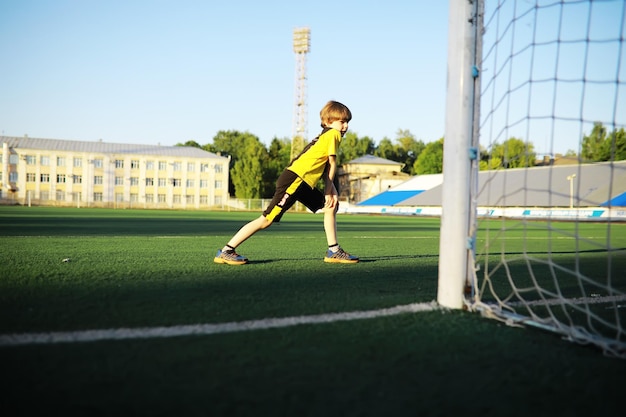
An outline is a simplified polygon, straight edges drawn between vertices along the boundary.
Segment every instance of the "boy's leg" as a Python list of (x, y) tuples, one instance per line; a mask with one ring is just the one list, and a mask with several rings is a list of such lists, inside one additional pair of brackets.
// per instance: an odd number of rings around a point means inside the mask
[(275, 193), (270, 203), (261, 216), (244, 225), (217, 254), (213, 261), (216, 263), (224, 263), (232, 265), (239, 265), (247, 263), (248, 259), (236, 253), (235, 249), (241, 244), (257, 232), (272, 225), (273, 222), (279, 222), (283, 214), (292, 206), (295, 201), (295, 197), (293, 195), (303, 181), (293, 173), (286, 170), (281, 175), (277, 181)]
[(215, 263), (234, 265), (240, 265), (245, 264), (249, 261), (247, 258), (236, 253), (235, 248), (257, 232), (270, 226), (272, 222), (268, 220), (263, 216), (260, 217), (246, 224), (229, 240), (228, 244), (218, 251), (214, 259)]
[(337, 208), (324, 208), (324, 229), (326, 234), (327, 242), (329, 246), (334, 245), (338, 243), (337, 236), (337, 229), (336, 218)]
[(298, 196), (298, 200), (313, 212), (322, 209), (324, 214), (324, 228), (328, 245), (328, 249), (324, 261), (330, 263), (355, 263), (359, 262), (359, 258), (349, 254), (342, 249), (338, 244), (337, 231), (337, 225), (336, 218), (339, 207), (337, 203), (334, 207), (329, 207), (325, 206), (325, 197), (323, 193), (316, 189), (303, 189)]
[(324, 208), (324, 227), (329, 247), (326, 255), (324, 258), (324, 262), (331, 263), (359, 263), (359, 258), (346, 252), (339, 246), (337, 238), (337, 228), (336, 217), (338, 209), (338, 205), (332, 208)]
[(227, 244), (229, 246), (232, 248), (236, 248), (242, 243), (257, 232), (270, 226), (272, 222), (268, 220), (263, 216), (261, 216), (256, 219), (251, 221), (245, 225), (231, 238)]

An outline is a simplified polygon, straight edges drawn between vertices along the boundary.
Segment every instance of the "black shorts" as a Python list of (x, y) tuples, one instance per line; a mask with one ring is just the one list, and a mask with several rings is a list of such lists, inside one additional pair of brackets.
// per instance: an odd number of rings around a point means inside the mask
[(277, 180), (275, 193), (270, 203), (262, 215), (270, 221), (275, 222), (279, 222), (283, 215), (296, 201), (300, 202), (313, 212), (315, 212), (323, 208), (325, 204), (325, 196), (319, 189), (312, 188), (293, 172), (288, 170), (284, 170)]

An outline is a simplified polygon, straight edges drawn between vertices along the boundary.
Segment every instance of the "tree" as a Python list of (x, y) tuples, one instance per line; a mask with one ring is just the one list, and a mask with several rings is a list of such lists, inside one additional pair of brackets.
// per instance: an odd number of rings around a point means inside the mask
[(480, 158), (482, 159), (479, 162), (479, 169), (480, 171), (487, 170), (495, 170), (501, 168), (502, 168), (502, 159), (498, 157), (491, 157), (491, 158), (487, 156), (488, 157), (484, 159)]
[(274, 138), (270, 144), (268, 151), (268, 159), (263, 174), (263, 181), (262, 198), (271, 198), (273, 195), (276, 181), (278, 177), (289, 163), (291, 159), (291, 141), (286, 138), (282, 139)]
[(248, 154), (242, 155), (235, 163), (231, 172), (235, 193), (235, 197), (240, 199), (253, 198), (260, 198), (263, 184), (263, 177), (262, 160), (255, 157), (255, 151), (250, 149)]
[(348, 132), (342, 139), (342, 141), (338, 151), (338, 165), (346, 163), (352, 160), (365, 155), (372, 154), (375, 148), (373, 140), (368, 137), (359, 138), (356, 133)]
[(263, 179), (263, 167), (267, 164), (268, 154), (266, 148), (260, 141), (258, 137), (248, 133), (243, 133), (236, 131), (219, 131), (214, 138), (212, 145), (207, 146), (209, 151), (231, 157), (230, 165), (229, 188), (229, 193), (234, 195), (238, 198), (260, 198), (261, 194)]
[(591, 134), (583, 137), (581, 154), (582, 160), (595, 161), (602, 161), (605, 156), (603, 150), (604, 144), (607, 139), (607, 131), (601, 122), (595, 122)]
[(626, 160), (626, 132), (624, 128), (619, 129), (621, 130), (614, 130), (610, 138), (607, 142), (607, 148), (609, 148), (606, 154), (609, 158), (605, 160)]
[(491, 150), (491, 158), (500, 158), (502, 161), (502, 168), (517, 168), (534, 166), (536, 158), (536, 154), (534, 151), (534, 144), (512, 137), (501, 144), (502, 145), (495, 143)]
[(178, 146), (193, 147), (202, 149), (203, 147), (195, 141), (193, 140), (189, 140), (183, 144), (179, 143), (178, 143), (174, 146)]
[(397, 156), (396, 148), (393, 144), (391, 140), (385, 137), (380, 142), (374, 151), (374, 155), (389, 160), (398, 161)]
[(596, 122), (590, 134), (583, 137), (581, 156), (584, 160), (593, 161), (609, 161), (626, 160), (626, 132), (624, 128), (614, 129), (610, 135), (601, 122)]
[(408, 130), (399, 129), (396, 134), (397, 135), (396, 140), (398, 143), (396, 150), (397, 157), (396, 161), (404, 163), (402, 171), (411, 175), (415, 174), (414, 168), (415, 163), (419, 156), (424, 150), (426, 146), (423, 141), (415, 139), (415, 136)]
[(420, 154), (416, 160), (412, 169), (414, 173), (419, 175), (443, 173), (443, 146), (444, 138), (441, 138), (437, 141), (428, 143)]

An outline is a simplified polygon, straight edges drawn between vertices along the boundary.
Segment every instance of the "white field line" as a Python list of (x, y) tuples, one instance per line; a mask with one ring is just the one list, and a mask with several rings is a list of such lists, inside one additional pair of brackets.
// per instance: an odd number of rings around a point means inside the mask
[(517, 307), (526, 305), (531, 306), (537, 305), (540, 306), (554, 305), (569, 304), (577, 305), (584, 304), (595, 304), (614, 303), (624, 301), (626, 301), (626, 295), (616, 295), (612, 296), (597, 296), (561, 299), (540, 300), (508, 302), (506, 305)]
[(417, 303), (376, 310), (360, 311), (280, 318), (269, 318), (257, 320), (211, 324), (182, 325), (178, 326), (90, 330), (66, 332), (32, 333), (8, 334), (0, 335), (0, 346), (14, 346), (40, 344), (91, 342), (107, 340), (141, 339), (154, 338), (165, 338), (198, 335), (208, 335), (277, 328), (309, 324), (317, 324), (376, 318), (411, 313), (433, 311), (441, 308), (434, 302), (429, 303)]

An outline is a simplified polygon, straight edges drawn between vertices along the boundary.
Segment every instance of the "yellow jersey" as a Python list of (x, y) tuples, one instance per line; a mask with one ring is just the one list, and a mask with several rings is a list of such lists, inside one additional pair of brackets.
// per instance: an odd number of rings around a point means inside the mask
[(306, 146), (299, 156), (294, 159), (287, 168), (289, 170), (293, 172), (312, 188), (314, 188), (324, 172), (330, 155), (336, 156), (339, 145), (341, 141), (341, 134), (338, 130), (331, 128), (325, 128), (319, 136)]

